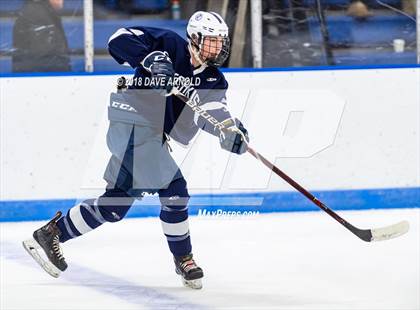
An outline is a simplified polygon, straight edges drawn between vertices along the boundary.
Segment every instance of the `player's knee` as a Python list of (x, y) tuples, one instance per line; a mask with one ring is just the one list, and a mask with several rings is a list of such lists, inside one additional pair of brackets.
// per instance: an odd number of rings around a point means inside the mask
[(119, 206), (108, 206), (107, 207), (103, 207), (100, 211), (104, 219), (108, 222), (112, 223), (120, 221), (124, 218), (128, 210), (122, 210), (126, 208), (120, 209)]
[(190, 198), (187, 188), (187, 184), (184, 178), (181, 178), (171, 182), (169, 186), (165, 189), (159, 190), (159, 196), (162, 206), (166, 206), (166, 207), (171, 209), (176, 210), (180, 209), (185, 210), (186, 207)]
[(124, 192), (116, 189), (110, 190), (108, 189), (105, 194), (100, 197), (97, 202), (97, 207), (99, 211), (103, 217), (105, 221), (113, 223), (113, 222), (117, 222), (123, 219), (127, 213), (131, 206), (134, 201), (134, 198), (130, 197)]

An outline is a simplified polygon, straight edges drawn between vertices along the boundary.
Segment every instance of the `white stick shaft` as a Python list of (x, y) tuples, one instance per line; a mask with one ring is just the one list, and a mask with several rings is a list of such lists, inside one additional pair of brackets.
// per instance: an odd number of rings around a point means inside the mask
[(417, 31), (417, 64), (420, 64), (420, 0), (417, 0), (416, 7), (416, 13)]
[(253, 64), (254, 68), (261, 68), (262, 66), (262, 13), (261, 0), (251, 0), (251, 17), (252, 39), (252, 46)]
[(94, 56), (93, 25), (93, 0), (84, 0), (84, 41), (85, 63), (85, 72), (93, 72), (94, 68), (93, 63)]

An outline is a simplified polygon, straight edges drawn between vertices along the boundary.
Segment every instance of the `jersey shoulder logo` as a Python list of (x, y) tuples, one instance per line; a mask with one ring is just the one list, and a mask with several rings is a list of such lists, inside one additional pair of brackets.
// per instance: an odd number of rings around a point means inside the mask
[(206, 79), (206, 81), (211, 82), (213, 82), (217, 80), (217, 78), (210, 77)]

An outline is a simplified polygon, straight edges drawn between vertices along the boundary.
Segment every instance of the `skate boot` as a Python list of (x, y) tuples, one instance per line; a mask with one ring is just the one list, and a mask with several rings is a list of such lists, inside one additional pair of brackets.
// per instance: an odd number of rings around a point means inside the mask
[(192, 254), (176, 257), (174, 255), (174, 260), (176, 269), (176, 273), (180, 275), (182, 279), (184, 286), (195, 289), (202, 289), (202, 283), (201, 278), (203, 278), (203, 270), (197, 266), (193, 258)]
[[(57, 278), (62, 271), (66, 270), (67, 266), (59, 242), (59, 238), (61, 233), (56, 223), (62, 214), (59, 210), (51, 221), (50, 221), (44, 226), (33, 232), (33, 239), (23, 241), (23, 245), (26, 250), (43, 269), (52, 276)], [(47, 261), (42, 257), (38, 251), (40, 248), (44, 251), (48, 259)]]

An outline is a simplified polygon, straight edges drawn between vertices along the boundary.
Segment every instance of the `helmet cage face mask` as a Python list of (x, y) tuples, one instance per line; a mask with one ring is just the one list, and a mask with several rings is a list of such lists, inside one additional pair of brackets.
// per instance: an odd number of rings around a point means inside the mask
[[(229, 56), (230, 48), (230, 41), (228, 36), (222, 36), (218, 35), (212, 36), (204, 36), (200, 33), (194, 34), (189, 38), (192, 46), (196, 51), (196, 56), (198, 56), (203, 63), (206, 63), (211, 66), (218, 67), (222, 65), (226, 61)], [(211, 53), (211, 51), (216, 51), (219, 50), (218, 54), (214, 53)], [(218, 40), (214, 40), (215, 37)]]

